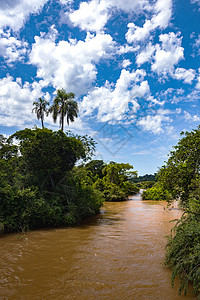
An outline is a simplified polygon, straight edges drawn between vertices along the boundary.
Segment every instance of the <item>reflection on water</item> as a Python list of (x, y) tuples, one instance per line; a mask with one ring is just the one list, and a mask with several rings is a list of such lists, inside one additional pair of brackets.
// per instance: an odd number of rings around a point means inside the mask
[(163, 268), (164, 252), (166, 241), (164, 237), (168, 234), (173, 224), (168, 221), (180, 217), (182, 211), (176, 210), (167, 210), (165, 202), (155, 202), (141, 201), (140, 196), (136, 195), (126, 202), (105, 203), (101, 213), (79, 227), (59, 229), (34, 231), (23, 235), (12, 234), (0, 238), (0, 299), (75, 299), (79, 300), (100, 299), (140, 300), (157, 299), (162, 300), (185, 299), (196, 299), (192, 296), (178, 296), (178, 284), (173, 290), (170, 286), (170, 271)]

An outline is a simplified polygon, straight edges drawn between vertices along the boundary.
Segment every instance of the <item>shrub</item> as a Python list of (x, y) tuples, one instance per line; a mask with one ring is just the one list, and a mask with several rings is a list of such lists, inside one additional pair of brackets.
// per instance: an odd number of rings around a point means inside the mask
[(159, 183), (159, 182), (154, 185), (154, 186), (150, 188), (145, 191), (143, 191), (142, 196), (143, 200), (154, 200), (159, 201), (164, 200), (168, 201), (172, 200), (172, 196), (171, 195), (167, 190), (163, 188), (162, 184)]

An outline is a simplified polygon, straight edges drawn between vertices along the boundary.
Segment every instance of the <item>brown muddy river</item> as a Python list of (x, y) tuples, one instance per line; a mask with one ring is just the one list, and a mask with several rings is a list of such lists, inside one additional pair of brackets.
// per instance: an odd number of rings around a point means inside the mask
[(26, 300), (47, 299), (68, 299), (87, 300), (94, 299), (99, 300), (103, 299), (130, 300), (153, 300), (196, 299), (191, 295), (186, 297), (178, 295), (178, 284), (172, 289), (170, 285), (171, 272), (163, 267), (166, 240), (164, 238), (170, 231), (172, 225), (169, 221), (181, 216), (181, 211), (164, 209), (166, 202), (156, 202), (142, 201), (138, 195), (126, 202), (116, 203), (105, 203), (102, 213), (80, 227), (37, 231), (30, 232), (25, 235), (13, 234), (0, 237), (0, 299)]

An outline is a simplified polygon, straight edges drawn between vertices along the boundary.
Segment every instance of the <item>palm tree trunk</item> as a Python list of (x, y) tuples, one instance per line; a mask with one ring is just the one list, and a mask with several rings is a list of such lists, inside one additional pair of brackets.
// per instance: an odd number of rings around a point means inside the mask
[(64, 128), (64, 115), (62, 110), (61, 119), (61, 129), (63, 132)]
[(41, 116), (42, 129), (44, 129), (44, 125), (43, 118)]

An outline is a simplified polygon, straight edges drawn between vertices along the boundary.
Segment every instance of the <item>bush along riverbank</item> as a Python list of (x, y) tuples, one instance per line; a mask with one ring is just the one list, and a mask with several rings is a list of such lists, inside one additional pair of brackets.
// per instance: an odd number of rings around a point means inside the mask
[[(43, 129), (36, 128), (32, 129), (25, 129), (17, 132), (8, 139), (0, 135), (0, 232), (6, 233), (16, 231), (22, 231), (36, 228), (62, 226), (77, 224), (84, 219), (99, 213), (104, 200), (126, 200), (129, 194), (137, 192), (137, 188), (129, 181), (129, 177), (136, 176), (136, 171), (131, 171), (132, 167), (128, 164), (123, 164), (111, 163), (107, 165), (102, 161), (92, 161), (91, 158), (95, 149), (95, 143), (93, 139), (87, 136), (79, 136), (75, 135), (70, 132), (65, 133), (61, 130), (57, 131), (53, 131), (45, 128)], [(75, 164), (82, 159), (83, 164), (76, 168)], [(90, 163), (86, 163), (89, 159)]]
[(200, 125), (197, 129), (190, 132), (181, 132), (181, 138), (178, 143), (170, 153), (169, 159), (163, 167), (159, 171), (157, 177), (157, 181), (154, 186), (143, 193), (143, 199), (158, 200), (166, 200), (170, 203), (172, 199), (178, 199), (182, 208), (185, 210), (183, 216), (174, 227), (171, 234), (168, 238), (166, 257), (165, 263), (172, 269), (172, 286), (175, 278), (178, 277), (180, 282), (180, 288), (179, 292), (186, 294), (188, 290), (189, 283), (193, 283), (193, 290), (200, 300), (200, 173)]

